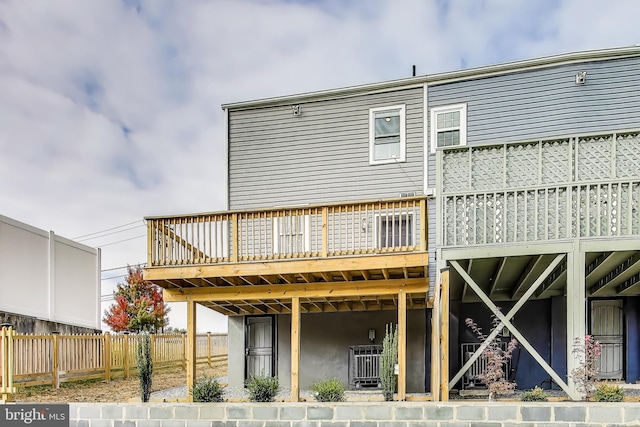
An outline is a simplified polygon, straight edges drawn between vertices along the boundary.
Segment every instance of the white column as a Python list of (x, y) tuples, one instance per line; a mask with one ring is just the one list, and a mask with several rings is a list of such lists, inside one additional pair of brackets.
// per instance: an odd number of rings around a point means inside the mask
[[(572, 353), (574, 340), (585, 336), (586, 332), (586, 295), (585, 272), (585, 253), (581, 251), (578, 243), (576, 241), (573, 251), (567, 254), (567, 358), (567, 372), (570, 376), (572, 370), (576, 368), (576, 361)], [(573, 394), (577, 395), (574, 381), (569, 376), (568, 381), (569, 388), (572, 390)]]

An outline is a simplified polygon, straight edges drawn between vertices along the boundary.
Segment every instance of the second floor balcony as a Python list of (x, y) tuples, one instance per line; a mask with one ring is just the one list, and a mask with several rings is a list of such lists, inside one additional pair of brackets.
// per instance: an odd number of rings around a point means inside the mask
[[(395, 307), (394, 297), (380, 298), (394, 287), (406, 287), (407, 294), (420, 295), (410, 299), (409, 308), (425, 307), (427, 303), (428, 273), (427, 232), (428, 228), (426, 196), (395, 199), (309, 206), (222, 212), (147, 218), (148, 234), (148, 261), (144, 277), (166, 289), (182, 290), (200, 288), (197, 292), (221, 291), (238, 292), (252, 286), (256, 292), (281, 292), (282, 297), (305, 286), (306, 292), (325, 295), (319, 300), (309, 298), (309, 310), (328, 305), (333, 309), (340, 309), (339, 304), (347, 304), (349, 310)], [(224, 308), (233, 311), (225, 314), (239, 314), (254, 309), (236, 302)], [(238, 299), (236, 294), (228, 294), (217, 299)], [(334, 300), (329, 296), (345, 294)], [(268, 295), (259, 298), (262, 304)]]

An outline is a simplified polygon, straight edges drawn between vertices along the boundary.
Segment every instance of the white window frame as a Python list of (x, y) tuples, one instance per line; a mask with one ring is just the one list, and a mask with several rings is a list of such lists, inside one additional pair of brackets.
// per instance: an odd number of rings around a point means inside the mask
[(307, 253), (311, 251), (311, 240), (310, 236), (311, 224), (310, 215), (290, 215), (284, 216), (274, 217), (273, 224), (273, 234), (272, 238), (273, 242), (273, 254), (288, 254), (285, 248), (280, 248), (280, 221), (290, 218), (296, 219), (303, 216), (303, 228), (302, 233), (303, 246), (304, 246), (303, 250), (295, 253)]
[[(406, 106), (403, 104), (399, 105), (370, 108), (369, 111), (369, 163), (372, 165), (393, 163), (406, 161)], [(375, 159), (375, 115), (378, 113), (393, 110), (398, 110), (400, 122), (400, 142), (399, 157), (394, 157), (382, 159)]]
[[(443, 131), (459, 130), (460, 142), (457, 146), (465, 146), (467, 143), (467, 103), (460, 104), (431, 108), (431, 120), (430, 124), (431, 134), (431, 152), (435, 153), (438, 148), (450, 148), (448, 147), (437, 147), (437, 136), (438, 132)], [(456, 111), (460, 113), (460, 126), (455, 127), (440, 129), (437, 128), (437, 115), (450, 112), (456, 112)]]
[(380, 239), (380, 232), (381, 218), (396, 218), (396, 217), (400, 219), (409, 217), (410, 225), (411, 245), (406, 246), (415, 246), (416, 242), (416, 227), (415, 216), (413, 211), (403, 211), (401, 212), (394, 212), (382, 214), (383, 213), (376, 213), (374, 216), (374, 244), (376, 249), (394, 248), (396, 246), (382, 246)]

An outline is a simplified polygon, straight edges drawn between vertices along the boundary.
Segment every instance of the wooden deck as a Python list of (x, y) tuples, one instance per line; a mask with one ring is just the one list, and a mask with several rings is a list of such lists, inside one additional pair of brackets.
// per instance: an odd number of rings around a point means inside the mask
[(165, 301), (193, 300), (227, 315), (291, 313), (291, 299), (299, 296), (302, 312), (321, 312), (396, 309), (398, 291), (403, 290), (407, 296), (407, 308), (423, 308), (428, 306), (428, 273), (426, 197), (412, 197), (399, 199), (249, 211), (240, 211), (148, 218), (148, 266), (145, 270), (145, 278), (165, 288)]

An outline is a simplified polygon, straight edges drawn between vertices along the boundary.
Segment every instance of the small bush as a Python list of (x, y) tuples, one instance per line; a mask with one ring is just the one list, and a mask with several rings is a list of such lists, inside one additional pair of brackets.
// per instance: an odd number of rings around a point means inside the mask
[(273, 402), (279, 390), (279, 383), (277, 377), (269, 377), (252, 375), (247, 381), (246, 385), (249, 395), (249, 399), (254, 402)]
[(624, 390), (616, 384), (600, 383), (602, 384), (597, 385), (595, 395), (595, 401), (600, 402), (619, 402), (623, 401), (624, 395)]
[(344, 397), (345, 387), (343, 383), (336, 378), (332, 378), (324, 381), (317, 382), (313, 384), (312, 389), (316, 396), (316, 400), (320, 402), (340, 402), (344, 401)]
[(534, 389), (528, 390), (524, 392), (521, 398), (521, 401), (536, 402), (543, 402), (548, 400), (548, 396), (541, 387), (536, 386)]
[(224, 386), (218, 382), (215, 378), (205, 377), (196, 382), (190, 392), (194, 402), (223, 402)]

